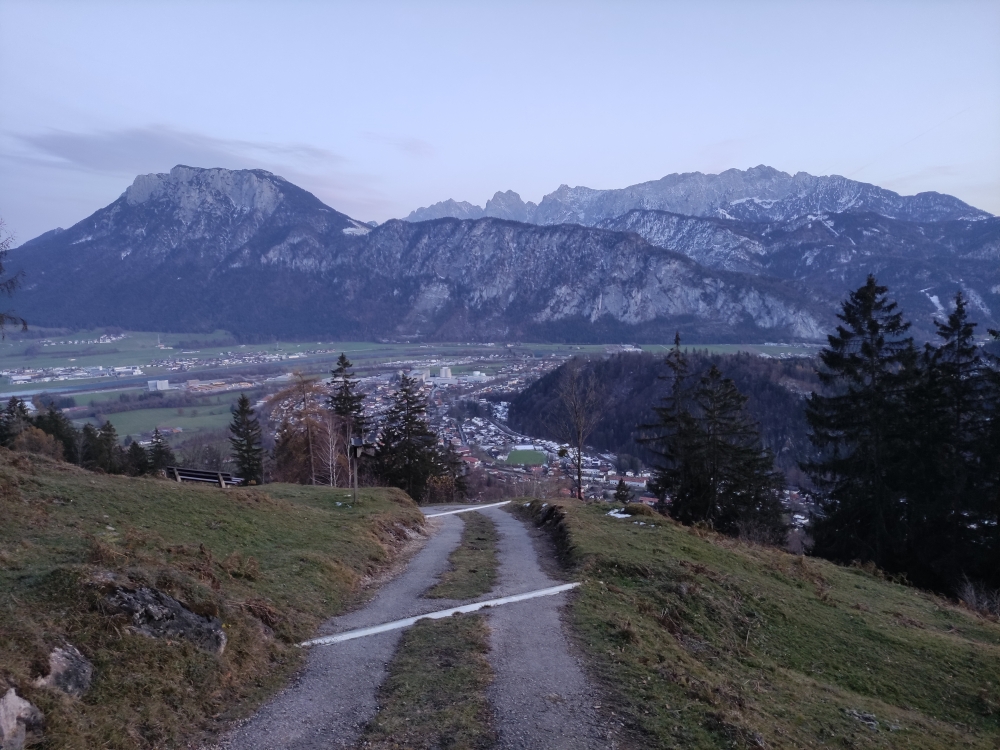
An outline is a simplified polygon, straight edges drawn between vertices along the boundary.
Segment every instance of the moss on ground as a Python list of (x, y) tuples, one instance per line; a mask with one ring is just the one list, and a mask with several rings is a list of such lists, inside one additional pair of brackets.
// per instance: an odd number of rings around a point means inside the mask
[(460, 545), (449, 555), (450, 569), (441, 575), (439, 583), (423, 594), (427, 598), (471, 599), (490, 592), (495, 584), (497, 573), (497, 561), (496, 546), (498, 535), (495, 523), (480, 512), (464, 512), (464, 525)]
[(365, 731), (360, 745), (377, 750), (436, 750), (440, 748), (467, 750), (493, 748), (497, 740), (493, 713), (486, 696), (486, 690), (494, 676), (487, 659), (489, 631), (482, 615), (456, 615), (442, 620), (421, 620), (403, 634), (400, 646), (389, 666), (389, 675), (379, 692), (378, 701), (380, 709)]
[[(66, 749), (170, 747), (219, 728), (224, 720), (246, 714), (283, 684), (301, 663), (303, 652), (292, 644), (309, 637), (322, 620), (340, 612), (364, 595), (364, 581), (388, 567), (410, 532), (423, 522), (419, 509), (403, 492), (383, 489), (362, 490), (357, 505), (345, 490), (287, 485), (224, 490), (159, 480), (103, 476), (60, 463), (0, 449), (0, 687), (12, 686), (44, 711), (47, 723), (42, 747)], [(185, 642), (150, 639), (124, 632), (116, 621), (99, 613), (96, 591), (86, 583), (104, 571), (164, 590), (198, 612), (221, 618), (229, 641), (222, 656), (202, 652)], [(79, 701), (32, 685), (32, 680), (46, 671), (48, 651), (65, 640), (79, 648), (95, 665), (94, 687)]]
[(570, 620), (595, 677), (607, 688), (637, 747), (729, 748), (734, 747), (800, 748), (827, 747), (928, 749), (950, 747), (995, 748), (1000, 744), (1000, 625), (932, 594), (885, 580), (876, 571), (843, 567), (677, 525), (665, 517), (617, 519), (606, 515), (610, 506), (566, 501), (545, 507), (537, 502), (519, 508), (551, 531), (564, 558), (584, 582), (570, 609)]

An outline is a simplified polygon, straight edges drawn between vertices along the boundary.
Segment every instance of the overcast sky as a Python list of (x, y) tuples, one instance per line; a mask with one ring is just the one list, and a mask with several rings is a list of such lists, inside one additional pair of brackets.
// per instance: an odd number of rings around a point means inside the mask
[(61, 2), (0, 0), (0, 214), (20, 243), (56, 226), (68, 227), (118, 197), (138, 173), (165, 172), (175, 165), (265, 168), (280, 174), (357, 219), (382, 221), (447, 197), (483, 204), (497, 190), (512, 189), (535, 202), (562, 184), (616, 188), (684, 171), (712, 172), (766, 164), (788, 172), (843, 175), (907, 194), (936, 189), (1000, 215), (1000, 5), (998, 1), (682, 2), (394, 2)]

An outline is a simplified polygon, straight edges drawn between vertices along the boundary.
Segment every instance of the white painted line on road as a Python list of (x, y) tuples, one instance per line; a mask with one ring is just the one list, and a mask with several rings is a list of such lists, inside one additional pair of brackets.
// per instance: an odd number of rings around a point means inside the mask
[(467, 512), (475, 511), (487, 508), (498, 507), (507, 504), (512, 501), (509, 500), (496, 503), (469, 507), (456, 510), (452, 510), (438, 513), (425, 514), (426, 518), (436, 517)]
[(439, 619), (451, 616), (458, 613), (467, 613), (476, 611), (483, 608), (522, 601), (545, 596), (555, 595), (579, 586), (579, 582), (574, 582), (544, 589), (461, 606), (360, 629), (353, 630), (309, 640), (298, 644), (299, 647), (308, 647), (332, 644), (411, 626), (421, 619)]

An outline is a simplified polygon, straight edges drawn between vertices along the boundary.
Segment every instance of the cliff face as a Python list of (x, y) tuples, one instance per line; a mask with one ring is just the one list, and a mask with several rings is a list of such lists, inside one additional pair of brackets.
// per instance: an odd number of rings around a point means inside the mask
[[(10, 270), (24, 272), (24, 287), (15, 298), (16, 311), (37, 326), (119, 326), (132, 329), (198, 331), (223, 328), (245, 337), (417, 337), (441, 339), (665, 342), (678, 330), (690, 341), (820, 340), (833, 324), (837, 303), (870, 272), (888, 284), (922, 334), (933, 335), (932, 317), (942, 313), (956, 290), (964, 290), (979, 321), (995, 325), (1000, 304), (1000, 220), (991, 216), (915, 222), (857, 210), (808, 213), (789, 219), (754, 221), (633, 209), (586, 227), (579, 223), (536, 224), (493, 218), (391, 221), (374, 228), (331, 209), (309, 193), (268, 172), (178, 167), (167, 174), (139, 176), (118, 200), (67, 230), (52, 231), (10, 252)], [(525, 204), (511, 192), (495, 195), (487, 213), (538, 217), (547, 204)], [(564, 197), (590, 218), (621, 207), (616, 196), (593, 197), (569, 191)], [(757, 175), (776, 194), (801, 176)], [(712, 182), (687, 208), (706, 207), (721, 183)], [(950, 203), (934, 199), (932, 215), (940, 215)], [(772, 198), (738, 203), (760, 207)], [(729, 176), (740, 186), (748, 173)]]
[(922, 336), (933, 335), (932, 317), (939, 316), (957, 291), (964, 291), (976, 321), (994, 327), (1000, 322), (1000, 218), (916, 222), (894, 219), (873, 213), (854, 212), (809, 214), (780, 222), (751, 222), (681, 216), (662, 212), (636, 210), (599, 223), (602, 228), (635, 232), (652, 244), (684, 254), (707, 267), (731, 270), (786, 280), (839, 300), (871, 273), (888, 286)]
[(441, 219), (416, 224), (392, 220), (375, 229), (333, 210), (308, 193), (267, 172), (176, 168), (168, 175), (141, 175), (118, 200), (68, 230), (48, 233), (11, 252), (10, 268), (26, 273), (17, 309), (36, 325), (117, 325), (133, 329), (210, 330), (223, 327), (245, 336), (414, 336), (451, 339), (668, 340), (678, 328), (693, 338), (724, 340), (784, 337), (817, 338), (829, 320), (831, 304), (818, 303), (787, 283), (720, 270), (707, 271), (689, 258), (651, 244), (634, 234), (568, 225), (543, 227), (488, 218), (471, 221)]

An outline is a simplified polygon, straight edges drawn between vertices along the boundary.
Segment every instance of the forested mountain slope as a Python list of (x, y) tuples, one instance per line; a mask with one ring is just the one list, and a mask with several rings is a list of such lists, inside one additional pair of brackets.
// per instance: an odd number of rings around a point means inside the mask
[[(795, 483), (801, 480), (798, 463), (808, 457), (811, 449), (803, 409), (804, 395), (818, 386), (812, 359), (777, 360), (748, 355), (711, 355), (694, 351), (689, 353), (691, 372), (697, 374), (707, 371), (713, 363), (749, 398), (746, 409), (760, 425), (763, 444), (774, 452), (777, 466)], [(599, 451), (630, 454), (648, 464), (656, 459), (648, 446), (638, 443), (639, 425), (650, 424), (655, 418), (653, 411), (667, 392), (668, 383), (661, 378), (666, 374), (663, 358), (649, 354), (626, 353), (589, 361), (584, 365), (583, 378), (592, 374), (604, 399), (600, 422), (587, 442)], [(552, 428), (560, 407), (558, 388), (564, 365), (535, 382), (512, 401), (509, 410), (509, 424), (528, 435), (558, 439)]]

